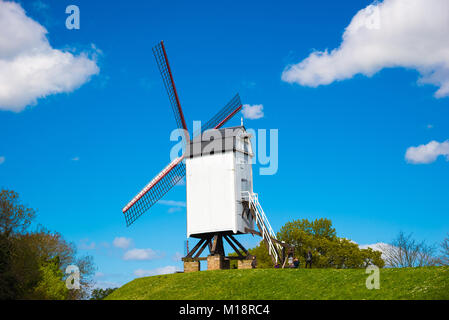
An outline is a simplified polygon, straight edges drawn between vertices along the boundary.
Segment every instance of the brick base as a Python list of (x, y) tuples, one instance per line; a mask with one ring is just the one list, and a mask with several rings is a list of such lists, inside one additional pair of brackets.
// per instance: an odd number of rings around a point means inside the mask
[(223, 256), (219, 255), (211, 255), (207, 257), (207, 270), (216, 270), (229, 269), (230, 267), (230, 262), (229, 260), (225, 260)]
[(192, 261), (186, 262), (185, 260), (184, 265), (184, 272), (186, 273), (191, 272), (195, 272), (200, 271), (200, 262), (198, 261)]
[(238, 260), (238, 269), (252, 269), (252, 265), (251, 267), (252, 260)]

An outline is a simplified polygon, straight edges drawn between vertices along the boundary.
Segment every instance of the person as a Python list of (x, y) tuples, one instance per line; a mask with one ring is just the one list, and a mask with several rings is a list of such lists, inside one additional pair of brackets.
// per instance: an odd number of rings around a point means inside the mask
[(306, 269), (309, 264), (310, 268), (312, 268), (312, 259), (313, 257), (311, 251), (309, 250), (306, 256), (306, 260), (305, 267)]
[(257, 264), (256, 258), (254, 255), (252, 258), (251, 266), (253, 269), (256, 268)]
[(278, 263), (276, 263), (274, 267), (275, 268), (280, 268), (280, 264)]
[(299, 268), (299, 259), (296, 257), (295, 257), (293, 262), (294, 268)]
[(288, 264), (290, 268), (293, 268), (293, 258), (294, 257), (290, 256), (288, 258)]

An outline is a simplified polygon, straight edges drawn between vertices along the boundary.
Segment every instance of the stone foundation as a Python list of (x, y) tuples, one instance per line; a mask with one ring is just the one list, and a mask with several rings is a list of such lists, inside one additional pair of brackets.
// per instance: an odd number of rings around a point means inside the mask
[(186, 273), (191, 272), (195, 272), (200, 271), (200, 262), (198, 261), (185, 261), (184, 264), (184, 272)]
[(211, 255), (207, 257), (207, 270), (216, 270), (229, 269), (230, 267), (230, 261), (226, 259), (224, 259), (224, 257), (220, 255)]
[(238, 260), (238, 269), (252, 269), (252, 265), (251, 267), (252, 260)]

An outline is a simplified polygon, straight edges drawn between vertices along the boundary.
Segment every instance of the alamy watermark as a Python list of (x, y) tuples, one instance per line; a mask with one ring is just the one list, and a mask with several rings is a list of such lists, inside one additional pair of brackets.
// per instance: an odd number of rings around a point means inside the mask
[(78, 6), (74, 5), (70, 5), (66, 7), (66, 14), (70, 14), (69, 15), (66, 19), (66, 20), (65, 24), (67, 29), (71, 30), (74, 29), (79, 30), (80, 28), (80, 10)]
[(378, 266), (372, 265), (370, 265), (366, 268), (365, 273), (370, 274), (367, 278), (365, 284), (367, 289), (371, 290), (374, 289), (380, 289), (380, 270)]
[[(229, 128), (217, 130), (213, 129), (207, 130), (195, 136), (192, 140), (193, 143), (187, 147), (186, 140), (189, 133), (182, 129), (176, 129), (171, 132), (170, 137), (170, 141), (178, 141), (171, 149), (170, 154), (170, 160), (172, 161), (182, 155), (196, 154), (201, 151), (201, 155), (217, 153), (229, 150), (235, 142), (232, 138), (239, 135), (251, 140), (251, 155), (249, 163), (254, 164), (258, 163), (260, 165), (259, 172), (260, 175), (273, 175), (277, 173), (278, 169), (279, 152), (278, 143), (279, 134), (278, 129), (257, 129), (247, 129), (244, 133), (241, 128), (236, 128)], [(193, 121), (194, 132), (200, 132), (201, 125), (201, 121)], [(202, 146), (199, 142), (206, 142), (208, 145)], [(269, 138), (266, 137), (269, 132)]]
[(65, 281), (67, 289), (80, 289), (80, 271), (78, 266), (74, 265), (70, 265), (66, 267), (65, 273), (69, 275)]

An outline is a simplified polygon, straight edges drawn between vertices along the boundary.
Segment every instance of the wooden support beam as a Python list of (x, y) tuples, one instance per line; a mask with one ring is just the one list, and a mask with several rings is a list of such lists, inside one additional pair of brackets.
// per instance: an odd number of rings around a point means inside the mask
[(246, 255), (249, 255), (248, 251), (243, 247), (244, 246), (240, 244), (232, 235), (228, 235), (230, 239), (234, 241), (239, 247)]
[(207, 260), (207, 257), (199, 257), (195, 258), (191, 257), (193, 258), (184, 257), (183, 259), (182, 257), (182, 261), (187, 262), (199, 261), (203, 261)]
[(215, 253), (217, 246), (218, 239), (218, 235), (215, 235), (213, 238), (212, 244), (210, 250), (210, 254), (213, 254), (211, 255), (215, 254)]
[(213, 240), (209, 241), (208, 245), (209, 249), (209, 252), (213, 251), (212, 250), (212, 241)]
[(204, 243), (201, 247), (198, 252), (195, 256), (195, 258), (199, 257), (204, 250), (205, 248), (209, 243), (211, 239), (211, 237), (209, 237), (204, 239), (203, 238)]
[(187, 258), (191, 258), (193, 255), (203, 243), (206, 239), (204, 239), (204, 238), (200, 240), (195, 246), (188, 254), (186, 257)]
[(224, 258), (226, 259), (224, 260), (247, 260), (247, 258), (246, 257), (236, 256), (229, 256)]
[(250, 229), (245, 227), (245, 232), (247, 233), (251, 233), (253, 235), (257, 235), (261, 237), (262, 237), (262, 233), (259, 232), (253, 229)]
[(241, 253), (237, 248), (227, 236), (224, 236), (225, 239), (230, 245), (238, 255), (239, 257), (244, 258), (244, 257)]
[(223, 243), (223, 237), (220, 233), (218, 236), (217, 234), (217, 244), (215, 254), (218, 254), (223, 256), (225, 255)]
[[(208, 245), (211, 256), (212, 255), (218, 255), (222, 256), (227, 260), (241, 260), (246, 259), (251, 256), (247, 249), (231, 234), (224, 232), (218, 232), (216, 233), (210, 233), (201, 237), (194, 247), (182, 260), (186, 262), (191, 261), (202, 261), (208, 259), (200, 256)], [(280, 263), (285, 266), (286, 261), (288, 257), (286, 250), (289, 252), (294, 249), (294, 247), (270, 237), (273, 242), (282, 246), (282, 250), (279, 250), (277, 246), (274, 246), (274, 249), (280, 259)], [(229, 257), (225, 257), (224, 240), (228, 243), (237, 254), (237, 256)], [(257, 235), (262, 237), (261, 226), (257, 221), (255, 221), (259, 231), (247, 228), (245, 228), (245, 232)], [(266, 245), (268, 250), (270, 250), (269, 242), (267, 239), (263, 239)], [(270, 256), (273, 262), (276, 263), (273, 253)]]
[(285, 247), (283, 247), (283, 261), (284, 259), (282, 266), (282, 268), (285, 268), (285, 265), (288, 259), (288, 255), (285, 255)]

